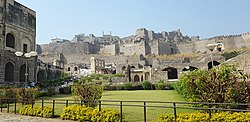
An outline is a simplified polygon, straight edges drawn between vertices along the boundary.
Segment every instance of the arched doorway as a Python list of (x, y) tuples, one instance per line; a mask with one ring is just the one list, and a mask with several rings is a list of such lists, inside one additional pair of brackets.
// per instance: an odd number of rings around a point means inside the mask
[(148, 72), (146, 72), (145, 75), (145, 80), (149, 80), (150, 73)]
[(46, 80), (46, 77), (45, 70), (40, 70), (37, 75), (37, 82), (42, 82)]
[(13, 34), (9, 33), (6, 35), (6, 47), (14, 48), (15, 42), (15, 38)]
[(47, 80), (51, 80), (54, 79), (53, 75), (51, 74), (54, 74), (52, 70), (47, 70)]
[(182, 71), (193, 71), (199, 68), (191, 66), (188, 66), (184, 68), (183, 67)]
[[(19, 72), (19, 82), (21, 82), (24, 83), (26, 81), (26, 75), (27, 75), (27, 81), (29, 81), (28, 73), (29, 74), (29, 68), (27, 67), (27, 74), (26, 74), (26, 64), (21, 65), (21, 67), (20, 67), (20, 72)], [(26, 74), (26, 75), (25, 74)]]
[(134, 82), (140, 82), (140, 77), (137, 75), (135, 75), (134, 78)]
[(55, 75), (55, 79), (59, 79), (61, 76), (61, 72), (60, 71), (56, 71)]
[(5, 81), (14, 82), (14, 66), (12, 62), (8, 62), (5, 66)]
[(161, 71), (167, 71), (168, 80), (169, 79), (178, 79), (178, 74), (177, 69), (172, 67), (167, 67), (169, 68), (165, 68)]
[(210, 61), (208, 64), (208, 69), (210, 69), (214, 67), (215, 66), (221, 65), (220, 64), (220, 63), (216, 61), (212, 61), (214, 62)]
[(121, 70), (124, 75), (126, 72), (126, 66), (123, 66)]

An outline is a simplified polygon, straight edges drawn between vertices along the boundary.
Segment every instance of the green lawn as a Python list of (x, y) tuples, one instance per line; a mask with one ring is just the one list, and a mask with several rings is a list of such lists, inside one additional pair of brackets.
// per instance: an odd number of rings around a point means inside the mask
[[(133, 91), (104, 91), (102, 98), (102, 100), (114, 100), (125, 101), (129, 100), (138, 101), (159, 101), (172, 102), (185, 101), (185, 99), (175, 91), (173, 90), (138, 90)], [(45, 103), (45, 107), (46, 106), (52, 107), (52, 100), (56, 100), (56, 105), (55, 107), (56, 111), (56, 115), (59, 115), (63, 109), (67, 100), (73, 100), (72, 96), (70, 95), (56, 95), (52, 97), (43, 97), (38, 99), (37, 102), (41, 101), (41, 99), (45, 99), (45, 102), (51, 102), (49, 103)], [(125, 119), (128, 121), (143, 121), (143, 107), (125, 106), (123, 106), (123, 114), (125, 115)], [(149, 121), (157, 117), (159, 114), (164, 113), (169, 113), (173, 114), (173, 109), (167, 108), (155, 108), (147, 107), (147, 120)], [(147, 105), (173, 106), (171, 105), (173, 104), (161, 103), (147, 103)], [(143, 102), (123, 102), (124, 105), (132, 105), (130, 104), (137, 105), (143, 105)], [(116, 106), (102, 105), (102, 108), (110, 108), (120, 110), (120, 106)], [(193, 112), (193, 110), (191, 110), (177, 109), (177, 113), (189, 112)], [(119, 102), (112, 103), (108, 102), (103, 102), (103, 104), (119, 104)], [(69, 101), (70, 104), (74, 103), (74, 101)], [(36, 103), (36, 105), (41, 105), (41, 103)]]
[[(145, 101), (155, 101), (174, 102), (178, 102), (185, 101), (185, 99), (175, 91), (173, 90), (142, 90), (140, 91), (105, 91), (103, 95), (102, 100), (126, 100)], [(122, 109), (124, 109), (123, 111), (125, 115), (125, 119), (131, 121), (142, 121), (143, 119), (143, 107), (133, 107), (127, 106)], [(173, 114), (173, 109), (163, 108), (148, 107), (147, 110), (147, 120), (149, 121), (153, 119), (157, 118), (158, 115), (164, 113), (169, 113)], [(172, 106), (172, 104), (160, 103), (147, 103), (147, 105), (156, 106)], [(190, 112), (190, 110), (178, 109), (177, 110), (178, 113)], [(139, 103), (138, 102), (136, 103), (122, 103), (125, 104), (134, 104), (143, 105), (143, 102)], [(119, 111), (118, 107), (117, 108)]]

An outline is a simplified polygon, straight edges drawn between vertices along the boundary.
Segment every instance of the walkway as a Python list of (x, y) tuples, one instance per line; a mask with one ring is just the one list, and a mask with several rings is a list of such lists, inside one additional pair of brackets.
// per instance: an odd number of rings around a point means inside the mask
[(24, 116), (16, 114), (8, 113), (1, 113), (0, 111), (0, 122), (73, 122), (71, 121), (62, 120), (58, 118), (55, 119), (47, 118), (34, 117), (30, 116)]

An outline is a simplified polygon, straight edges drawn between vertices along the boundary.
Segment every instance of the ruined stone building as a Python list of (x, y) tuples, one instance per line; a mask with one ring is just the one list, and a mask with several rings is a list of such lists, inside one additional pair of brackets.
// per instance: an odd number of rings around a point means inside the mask
[[(124, 74), (126, 81), (141, 82), (145, 80), (149, 80), (153, 82), (159, 80), (171, 81), (172, 80), (178, 79), (182, 72), (192, 70), (199, 68), (205, 69), (209, 69), (225, 61), (225, 60), (220, 54), (224, 51), (247, 47), (250, 45), (250, 33), (246, 33), (237, 35), (219, 36), (206, 39), (200, 39), (199, 36), (195, 36), (189, 37), (182, 34), (179, 29), (175, 31), (155, 33), (154, 31), (141, 28), (136, 30), (135, 35), (122, 38), (110, 35), (104, 35), (101, 37), (96, 37), (91, 34), (88, 36), (81, 34), (75, 36), (74, 41), (64, 43), (62, 42), (54, 43), (43, 45), (38, 45), (38, 52), (40, 52), (39, 59), (46, 61), (52, 62), (59, 53), (65, 58), (63, 60), (65, 64), (78, 65), (83, 63), (86, 64), (86, 68), (90, 68), (91, 64), (90, 60), (92, 56), (98, 59), (103, 59), (108, 64), (114, 64), (113, 72), (120, 74)], [(190, 55), (186, 57), (158, 58), (162, 56), (171, 57), (171, 54), (177, 54)], [(206, 46), (212, 44), (216, 45), (212, 53)], [(193, 59), (192, 55), (200, 55)], [(212, 62), (210, 56), (214, 54)]]
[(25, 82), (26, 62), (27, 62), (28, 81), (34, 81), (36, 78), (35, 70), (36, 72), (36, 67), (35, 63), (36, 57), (28, 59), (23, 56), (19, 57), (15, 56), (15, 52), (20, 51), (24, 53), (35, 51), (36, 44), (35, 40), (36, 34), (36, 12), (28, 8), (13, 0), (1, 0), (0, 3), (0, 40), (0, 84), (19, 84)]
[[(36, 50), (36, 12), (25, 6), (13, 0), (0, 0), (0, 85), (10, 85), (21, 86), (25, 84), (25, 82), (36, 81), (42, 81), (56, 78), (61, 76), (62, 70), (55, 75), (56, 73), (55, 69), (61, 69), (57, 67), (52, 67), (53, 64), (49, 65), (39, 60), (37, 60), (37, 56), (29, 58), (25, 57), (26, 54)], [(15, 52), (22, 52), (22, 55), (18, 57)], [(50, 70), (53, 70), (51, 76), (48, 75)], [(57, 65), (59, 64), (54, 64)]]

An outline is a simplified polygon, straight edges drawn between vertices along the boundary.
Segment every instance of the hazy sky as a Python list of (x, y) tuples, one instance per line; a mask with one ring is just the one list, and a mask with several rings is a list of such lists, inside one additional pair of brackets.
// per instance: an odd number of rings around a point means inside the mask
[(92, 33), (97, 36), (101, 36), (103, 31), (108, 34), (111, 30), (113, 34), (122, 37), (128, 36), (135, 33), (136, 29), (143, 27), (156, 32), (167, 31), (171, 31), (180, 28), (183, 35), (187, 35), (191, 36), (198, 35), (202, 38), (206, 38), (221, 35), (238, 34), (248, 32), (250, 32), (250, 0), (170, 0), (96, 0), (15, 0), (20, 3), (36, 11), (37, 21), (37, 43), (40, 44), (49, 43), (51, 38), (54, 37), (62, 38), (71, 40), (75, 35), (81, 33), (88, 34)]

